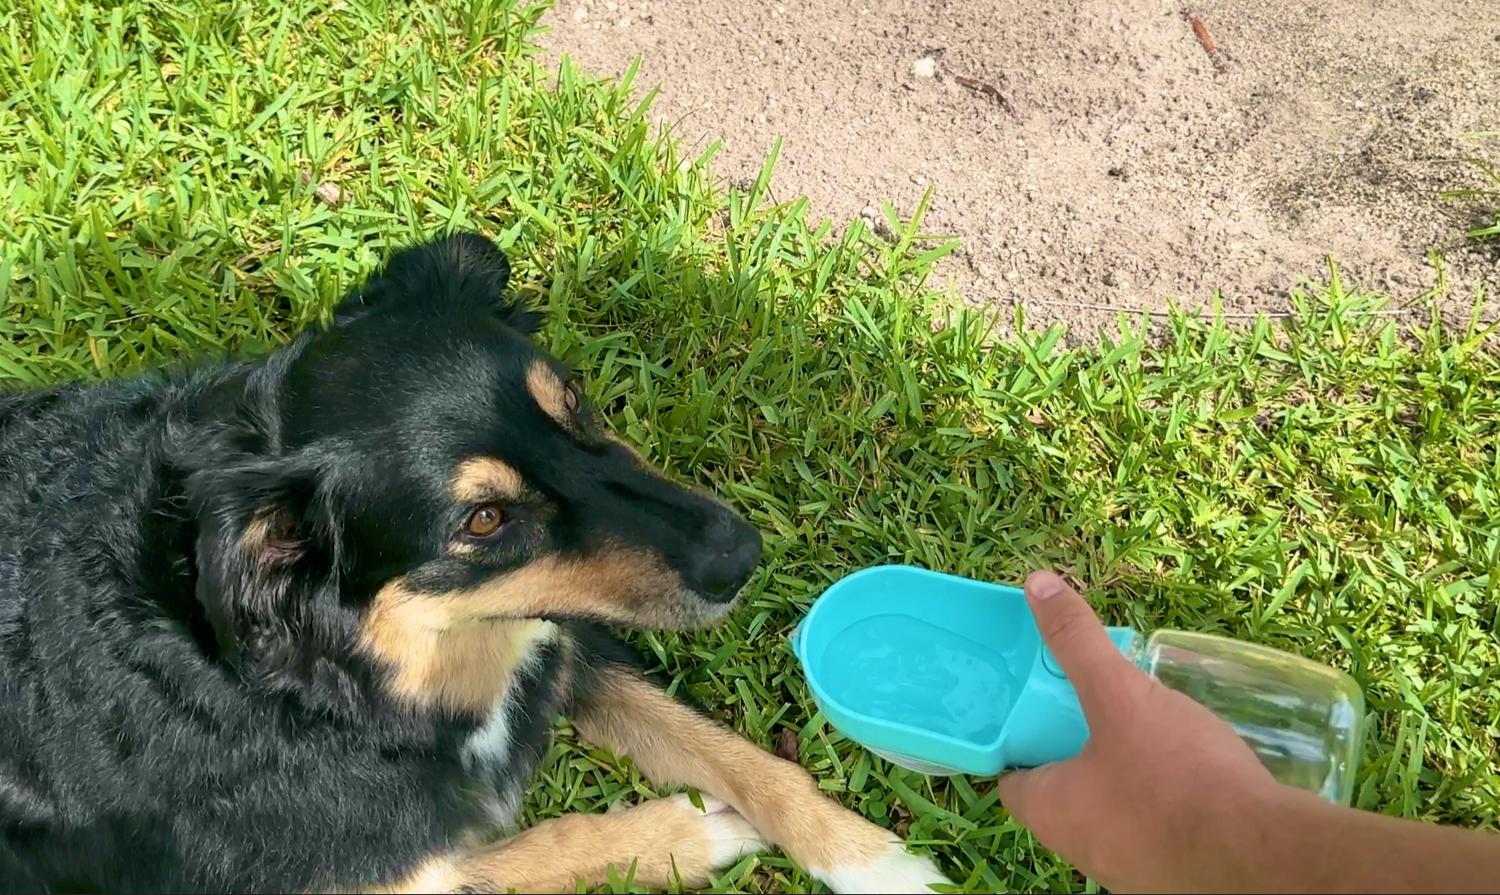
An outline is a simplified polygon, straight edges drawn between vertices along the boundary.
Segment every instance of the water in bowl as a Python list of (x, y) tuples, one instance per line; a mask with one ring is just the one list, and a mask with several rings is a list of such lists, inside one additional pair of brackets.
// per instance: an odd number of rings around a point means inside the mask
[(864, 618), (831, 638), (820, 661), (820, 679), (828, 695), (850, 710), (885, 721), (898, 723), (982, 745), (991, 743), (998, 737), (1019, 685), (1000, 653), (956, 633), (907, 616), (888, 614)]

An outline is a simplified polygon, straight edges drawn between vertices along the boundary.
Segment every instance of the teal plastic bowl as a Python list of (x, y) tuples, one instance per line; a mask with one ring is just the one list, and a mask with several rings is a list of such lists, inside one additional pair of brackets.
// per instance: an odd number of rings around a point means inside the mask
[[(1088, 738), (1088, 729), (1075, 692), (1045, 648), (1021, 589), (893, 564), (866, 569), (838, 581), (821, 596), (792, 635), (792, 645), (820, 711), (840, 732), (888, 760), (921, 773), (993, 775), (1007, 768), (1033, 767), (1075, 755)], [(1110, 628), (1111, 637), (1129, 655), (1139, 636), (1130, 628)]]

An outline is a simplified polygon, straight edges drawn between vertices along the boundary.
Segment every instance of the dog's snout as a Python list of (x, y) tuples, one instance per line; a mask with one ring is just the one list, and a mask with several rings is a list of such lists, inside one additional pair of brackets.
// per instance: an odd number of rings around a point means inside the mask
[(712, 529), (702, 548), (688, 585), (711, 602), (730, 602), (749, 580), (760, 562), (762, 551), (762, 537), (756, 529), (732, 513), (727, 513)]

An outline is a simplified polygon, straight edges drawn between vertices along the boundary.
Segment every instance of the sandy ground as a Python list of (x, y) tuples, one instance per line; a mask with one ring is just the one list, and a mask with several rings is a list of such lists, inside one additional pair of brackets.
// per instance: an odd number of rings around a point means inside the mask
[(930, 184), (937, 192), (924, 229), (962, 237), (963, 250), (940, 271), (968, 302), (1024, 305), (1029, 319), (1091, 327), (1115, 316), (1088, 306), (1162, 308), (1169, 299), (1201, 307), (1220, 291), (1229, 312), (1285, 309), (1288, 290), (1335, 256), (1347, 278), (1413, 302), (1438, 282), (1430, 250), (1443, 250), (1452, 306), (1468, 308), (1474, 282), (1500, 283), (1500, 253), (1465, 250), (1460, 234), (1473, 220), (1473, 207), (1439, 197), (1441, 191), (1480, 183), (1468, 160), (1478, 154), (1500, 161), (1500, 141), (1465, 138), (1467, 132), (1500, 130), (1500, 3), (1493, 0), (1206, 0), (1191, 7), (1217, 49), (1208, 54), (1178, 1), (869, 0), (751, 3), (740, 0), (559, 0), (542, 43), (594, 73), (618, 75), (640, 56), (640, 88), (661, 87), (655, 110), (692, 147), (723, 141), (715, 171), (731, 183), (754, 177), (777, 135), (786, 139), (772, 192), (779, 200), (807, 194), (816, 213), (841, 224), (861, 215), (874, 219), (885, 200), (907, 217)]

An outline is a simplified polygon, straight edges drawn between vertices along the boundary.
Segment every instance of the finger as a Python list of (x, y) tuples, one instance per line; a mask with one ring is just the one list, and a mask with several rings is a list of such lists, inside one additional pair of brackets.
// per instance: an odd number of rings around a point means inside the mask
[(1028, 807), (1032, 803), (1028, 798), (1035, 784), (1032, 779), (1035, 774), (1051, 766), (1044, 766), (1041, 768), (1006, 771), (997, 778), (996, 789), (999, 800), (1009, 813), (1025, 825), (1029, 814)]
[(1028, 577), (1025, 589), (1027, 599), (1042, 638), (1078, 695), (1079, 703), (1088, 719), (1098, 719), (1113, 706), (1124, 704), (1130, 686), (1145, 676), (1120, 650), (1109, 636), (1104, 626), (1087, 602), (1054, 573), (1040, 570)]
[(1001, 776), (997, 781), (997, 792), (1001, 803), (1010, 814), (1025, 827), (1045, 846), (1053, 848), (1061, 836), (1068, 817), (1079, 803), (1070, 800), (1069, 785), (1070, 760), (1027, 770), (1012, 771)]

